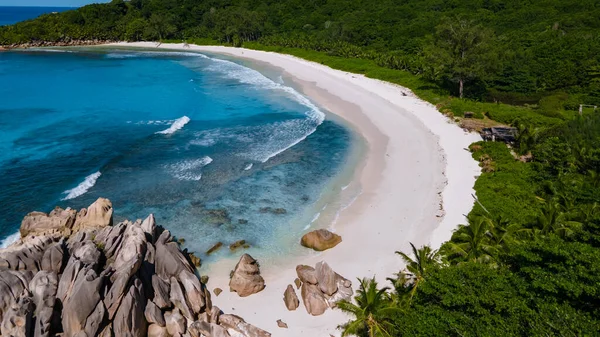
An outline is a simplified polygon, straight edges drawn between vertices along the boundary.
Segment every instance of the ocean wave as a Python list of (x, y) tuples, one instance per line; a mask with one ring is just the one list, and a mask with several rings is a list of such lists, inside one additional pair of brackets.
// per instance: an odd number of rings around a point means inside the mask
[(281, 83), (277, 83), (255, 70), (230, 61), (219, 59), (211, 58), (212, 64), (205, 68), (205, 70), (219, 73), (226, 77), (257, 88), (282, 92), (298, 103), (308, 108), (303, 114), (308, 118), (305, 120), (294, 120), (277, 124), (269, 130), (274, 134), (265, 141), (258, 142), (246, 156), (250, 159), (265, 162), (291, 148), (304, 140), (313, 133), (325, 119), (325, 114), (306, 97), (290, 87), (283, 85), (283, 79), (280, 78)]
[(244, 169), (246, 171), (250, 170), (251, 168), (252, 170), (253, 164), (251, 163), (247, 165)]
[(137, 52), (112, 52), (105, 55), (106, 58), (111, 59), (119, 59), (140, 58), (145, 57), (168, 56), (188, 56), (204, 58), (208, 58), (207, 56), (199, 53), (187, 52), (173, 52), (165, 51), (167, 52), (159, 51), (139, 51)]
[(318, 122), (318, 124), (322, 123), (325, 117), (324, 113), (307, 98), (294, 89), (281, 83), (278, 83), (268, 78), (256, 70), (240, 65), (234, 62), (215, 58), (210, 59), (214, 62), (204, 70), (222, 73), (225, 77), (233, 79), (245, 84), (249, 84), (262, 89), (282, 91), (286, 93), (297, 102), (309, 108), (305, 113), (308, 117), (313, 119)]
[(101, 176), (101, 172), (96, 172), (86, 177), (85, 180), (76, 187), (72, 189), (64, 191), (63, 194), (68, 194), (60, 200), (70, 200), (78, 197), (84, 194), (91, 188), (96, 184), (97, 179)]
[(10, 235), (4, 239), (0, 242), (0, 249), (3, 249), (8, 247), (19, 240), (20, 238), (20, 232), (16, 232), (16, 233)]
[(172, 176), (180, 180), (187, 181), (197, 181), (201, 180), (202, 174), (201, 169), (206, 166), (213, 162), (213, 159), (207, 156), (199, 159), (186, 160), (172, 164), (168, 164), (164, 166), (169, 172)]
[(270, 159), (284, 152), (302, 141), (314, 132), (318, 124), (314, 121), (310, 119), (292, 119), (283, 121), (274, 122), (257, 126), (241, 126), (226, 128), (220, 128), (201, 131), (195, 133), (196, 139), (191, 140), (188, 144), (198, 146), (212, 146), (218, 143), (235, 143), (234, 147), (238, 150), (233, 155), (255, 162), (265, 163)]
[(258, 161), (264, 163), (270, 159), (286, 151), (304, 140), (316, 130), (316, 124), (309, 121), (300, 119), (289, 120), (256, 127), (246, 131), (246, 134), (253, 138), (254, 140), (245, 151), (239, 154), (242, 157), (254, 161)]
[(183, 128), (186, 124), (190, 122), (190, 118), (186, 116), (183, 116), (172, 123), (170, 127), (162, 131), (156, 132), (158, 134), (171, 134)]

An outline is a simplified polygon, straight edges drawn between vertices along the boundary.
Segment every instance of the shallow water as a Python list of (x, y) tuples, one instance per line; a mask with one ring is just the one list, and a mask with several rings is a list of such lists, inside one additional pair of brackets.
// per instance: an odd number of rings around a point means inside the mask
[[(302, 233), (327, 203), (323, 198), (332, 194), (332, 188), (341, 189), (340, 176), (346, 176), (356, 137), (346, 127), (326, 118), (324, 111), (288, 85), (273, 71), (265, 75), (236, 61), (189, 53), (113, 51), (57, 52), (39, 51), (0, 53), (0, 149), (0, 203), (3, 207), (3, 215), (0, 219), (0, 237), (5, 238), (17, 230), (23, 216), (33, 210), (49, 211), (55, 206), (83, 208), (100, 196), (112, 199), (116, 220), (142, 218), (153, 212), (159, 224), (186, 240), (185, 246), (193, 251), (204, 252), (219, 240), (226, 245), (243, 238), (256, 250), (279, 255), (293, 252)], [(228, 255), (228, 249), (222, 249), (212, 260)]]

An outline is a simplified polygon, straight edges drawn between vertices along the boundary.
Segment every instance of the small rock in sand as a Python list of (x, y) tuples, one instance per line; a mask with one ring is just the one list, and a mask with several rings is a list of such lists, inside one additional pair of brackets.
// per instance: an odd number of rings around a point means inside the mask
[(217, 297), (222, 293), (222, 289), (219, 288), (215, 288), (213, 291), (214, 293)]
[(287, 330), (288, 326), (288, 325), (280, 319), (278, 320), (277, 321), (277, 325), (281, 328), (286, 328)]
[(308, 233), (303, 236), (301, 240), (301, 245), (305, 247), (310, 248), (317, 251), (323, 251), (334, 247), (339, 244), (343, 240), (340, 236), (329, 231), (324, 229), (320, 229)]
[(206, 254), (209, 255), (212, 253), (213, 253), (219, 249), (223, 246), (223, 243), (221, 242), (219, 242), (216, 244), (207, 251)]

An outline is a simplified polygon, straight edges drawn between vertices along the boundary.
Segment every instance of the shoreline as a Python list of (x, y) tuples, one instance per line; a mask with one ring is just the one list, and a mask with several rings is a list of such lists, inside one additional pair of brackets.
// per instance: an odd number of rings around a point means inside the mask
[[(355, 291), (357, 287), (356, 278), (376, 276), (381, 285), (387, 283), (384, 279), (403, 268), (401, 261), (393, 252), (397, 250), (407, 250), (410, 242), (418, 246), (429, 244), (436, 248), (449, 239), (453, 231), (464, 219), (463, 215), (469, 212), (474, 202), (471, 196), (476, 177), (480, 172), (479, 165), (465, 149), (472, 143), (480, 139), (478, 135), (466, 133), (436, 110), (434, 106), (418, 99), (408, 89), (359, 75), (336, 70), (288, 55), (221, 46), (192, 46), (187, 48), (180, 44), (162, 44), (159, 49), (213, 53), (269, 65), (280, 70), (298, 86), (302, 93), (324, 108), (348, 122), (365, 140), (367, 149), (364, 160), (356, 169), (353, 181), (359, 181), (363, 191), (350, 206), (340, 211), (336, 224), (336, 232), (342, 236), (343, 242), (332, 250), (289, 259), (286, 266), (264, 264), (261, 270), (267, 286), (263, 291), (244, 299), (228, 291), (229, 273), (238, 261), (224, 260), (210, 270), (208, 287), (212, 291), (216, 286), (226, 291), (213, 300), (225, 311), (239, 314), (249, 322), (272, 332), (274, 336), (339, 336), (341, 332), (335, 328), (349, 319), (341, 311), (329, 310), (323, 315), (317, 317), (309, 316), (302, 307), (292, 312), (287, 311), (282, 300), (284, 289), (296, 278), (295, 267), (298, 263), (312, 265), (324, 259), (338, 273), (352, 281)], [(117, 47), (156, 49), (155, 43), (112, 43), (104, 46)], [(289, 329), (277, 328), (276, 319), (281, 319), (288, 324)]]

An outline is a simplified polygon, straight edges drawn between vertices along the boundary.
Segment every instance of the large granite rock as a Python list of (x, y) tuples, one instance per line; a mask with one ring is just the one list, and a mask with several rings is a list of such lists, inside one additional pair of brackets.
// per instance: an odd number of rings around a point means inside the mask
[(257, 261), (247, 254), (244, 254), (240, 259), (233, 272), (229, 285), (232, 292), (236, 292), (241, 297), (245, 297), (260, 292), (265, 288), (265, 284), (264, 280), (260, 274), (260, 269)]
[(113, 209), (112, 204), (109, 199), (99, 198), (91, 205), (87, 209), (83, 209), (78, 213), (72, 230), (75, 232), (86, 229), (94, 229), (101, 228), (112, 225), (113, 217)]
[(305, 307), (307, 312), (311, 315), (316, 316), (322, 315), (329, 307), (325, 297), (317, 285), (315, 285), (308, 283), (304, 283), (301, 288), (301, 296)]
[(324, 229), (320, 229), (308, 233), (304, 235), (301, 239), (301, 245), (305, 247), (313, 249), (317, 251), (323, 251), (334, 247), (339, 244), (343, 240), (340, 236), (329, 231)]
[(299, 300), (292, 285), (288, 285), (284, 293), (284, 302), (286, 306), (286, 307), (289, 311), (293, 311), (297, 309), (299, 305)]
[(326, 262), (318, 262), (315, 267), (317, 281), (320, 289), (323, 293), (331, 297), (337, 290), (336, 274), (329, 266)]
[(317, 284), (318, 282), (317, 278), (316, 277), (316, 272), (314, 268), (309, 266), (303, 265), (298, 265), (296, 268), (297, 275), (301, 282), (304, 283)]
[(229, 314), (224, 314), (219, 317), (220, 325), (226, 328), (226, 329), (230, 329), (240, 334), (245, 337), (269, 337), (272, 335), (270, 333), (245, 322), (241, 317), (235, 315)]
[(42, 268), (42, 263), (43, 257), (47, 249), (59, 239), (56, 233), (49, 236), (43, 236), (27, 237), (27, 240), (18, 242), (7, 248), (0, 251), (0, 270), (27, 270), (37, 272)]
[[(0, 336), (44, 337), (115, 337), (119, 336), (190, 337), (194, 335), (222, 337), (234, 336), (239, 337), (264, 337), (270, 334), (239, 319), (222, 318), (223, 312), (211, 302), (210, 293), (196, 273), (187, 252), (181, 250), (168, 231), (161, 230), (156, 225), (154, 216), (133, 222), (125, 221), (113, 226), (112, 221), (113, 207), (108, 199), (98, 199), (95, 203), (79, 212), (57, 208), (49, 214), (35, 212), (25, 216), (21, 230), (23, 237), (9, 248), (0, 249)], [(250, 256), (242, 258), (237, 267), (238, 275), (232, 285), (243, 295), (261, 290), (265, 287), (256, 262)]]
[[(330, 266), (324, 262), (318, 262), (314, 268), (304, 265), (298, 265), (296, 269), (298, 276), (302, 282), (301, 289), (301, 296), (305, 307), (308, 313), (315, 316), (321, 315), (329, 308), (334, 308), (341, 299), (350, 300), (353, 294), (352, 283), (340, 275), (334, 272)], [(289, 310), (294, 310), (287, 303), (293, 303), (293, 298), (292, 294), (293, 288), (290, 284), (284, 295), (284, 300)]]
[(26, 215), (21, 223), (20, 232), (22, 239), (30, 234), (35, 235), (40, 235), (48, 233), (57, 233), (69, 235), (75, 221), (77, 212), (69, 208), (65, 210), (57, 207), (49, 214), (38, 212), (33, 212)]
[(52, 322), (56, 300), (56, 296), (58, 285), (58, 275), (53, 271), (39, 271), (34, 277), (29, 284), (29, 288), (33, 296), (33, 303), (35, 307), (34, 316), (34, 337), (46, 337), (50, 336)]

